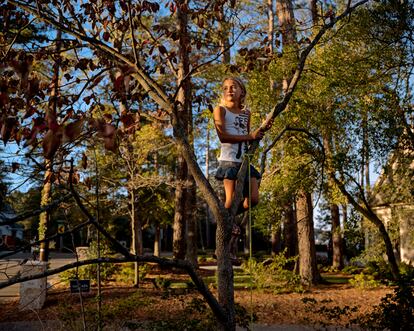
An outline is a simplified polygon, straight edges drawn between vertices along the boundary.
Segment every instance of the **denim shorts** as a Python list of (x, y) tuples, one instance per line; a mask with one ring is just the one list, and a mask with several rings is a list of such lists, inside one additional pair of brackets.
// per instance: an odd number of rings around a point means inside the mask
[[(222, 181), (223, 179), (236, 180), (237, 178), (237, 174), (240, 168), (242, 163), (237, 162), (225, 161), (219, 161), (219, 166), (216, 173), (215, 178), (218, 180)], [(250, 166), (250, 177), (260, 179), (261, 177), (260, 173), (251, 165)], [(246, 182), (248, 182), (248, 178), (246, 175)]]

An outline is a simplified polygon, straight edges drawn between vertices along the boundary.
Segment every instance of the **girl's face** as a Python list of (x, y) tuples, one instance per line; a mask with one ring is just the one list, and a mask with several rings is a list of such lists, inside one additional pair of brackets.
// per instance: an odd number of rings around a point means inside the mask
[(242, 98), (243, 91), (239, 84), (235, 81), (230, 79), (228, 79), (223, 82), (223, 99), (225, 102), (236, 103), (240, 106), (241, 96)]

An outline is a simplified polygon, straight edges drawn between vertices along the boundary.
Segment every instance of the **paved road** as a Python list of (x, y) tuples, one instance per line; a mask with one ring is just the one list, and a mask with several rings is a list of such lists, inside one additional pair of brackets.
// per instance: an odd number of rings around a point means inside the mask
[[(0, 260), (0, 283), (17, 274), (17, 273), (21, 268), (21, 264), (27, 259), (31, 259), (31, 253), (18, 253), (12, 256), (11, 256), (6, 259)], [(58, 253), (52, 252), (50, 255), (50, 268), (54, 269), (64, 265), (75, 261), (73, 254), (62, 253)], [(4, 302), (9, 300), (13, 300), (18, 299), (19, 295), (20, 284), (16, 284), (0, 290), (0, 302)], [(55, 284), (59, 282), (59, 275), (54, 275), (50, 277), (49, 276), (47, 281), (53, 286)], [(7, 252), (1, 251), (0, 256)]]

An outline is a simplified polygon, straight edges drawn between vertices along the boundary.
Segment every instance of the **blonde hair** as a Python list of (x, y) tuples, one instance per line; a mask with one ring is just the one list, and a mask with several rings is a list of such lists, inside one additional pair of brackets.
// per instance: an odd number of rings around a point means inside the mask
[[(243, 82), (240, 78), (234, 77), (228, 76), (230, 77), (225, 77), (222, 82), (223, 85), (225, 81), (231, 80), (237, 83), (241, 89), (242, 91), (242, 93), (240, 97), (239, 104), (240, 108), (242, 108), (243, 110), (245, 99), (247, 92), (246, 88)], [(223, 97), (220, 101), (220, 105), (223, 106), (224, 104), (224, 102)]]

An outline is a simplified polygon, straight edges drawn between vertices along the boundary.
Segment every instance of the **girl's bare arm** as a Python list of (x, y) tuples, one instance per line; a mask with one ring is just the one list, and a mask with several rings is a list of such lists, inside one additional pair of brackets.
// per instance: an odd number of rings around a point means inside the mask
[(214, 121), (216, 129), (220, 142), (225, 143), (235, 143), (239, 142), (256, 140), (262, 138), (264, 133), (258, 129), (253, 132), (246, 135), (231, 135), (226, 132), (225, 123), (225, 114), (226, 110), (221, 107), (216, 107), (213, 112)]

